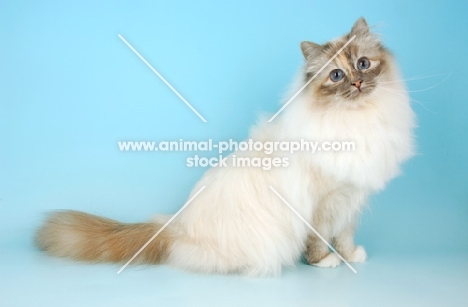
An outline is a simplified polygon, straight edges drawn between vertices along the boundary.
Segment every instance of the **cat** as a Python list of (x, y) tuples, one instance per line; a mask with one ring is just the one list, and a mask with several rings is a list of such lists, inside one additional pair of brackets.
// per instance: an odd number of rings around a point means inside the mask
[[(356, 150), (348, 152), (316, 152), (274, 153), (273, 156), (289, 158), (289, 166), (269, 169), (250, 167), (216, 167), (209, 169), (193, 189), (191, 196), (206, 187), (135, 259), (135, 263), (167, 264), (192, 271), (207, 273), (233, 273), (260, 276), (280, 274), (283, 267), (293, 266), (304, 255), (308, 263), (321, 267), (334, 267), (340, 264), (340, 258), (295, 215), (269, 187), (273, 188), (349, 262), (364, 262), (367, 257), (364, 247), (354, 245), (353, 238), (357, 220), (369, 196), (383, 189), (388, 182), (399, 174), (401, 164), (413, 155), (415, 117), (393, 56), (370, 29), (364, 18), (359, 18), (348, 34), (322, 45), (307, 41), (300, 43), (305, 62), (292, 86), (290, 97), (318, 72), (310, 84), (273, 121), (260, 120), (249, 135), (255, 141), (287, 141), (303, 139), (318, 141), (354, 141)], [(51, 213), (36, 234), (35, 241), (38, 247), (52, 255), (93, 262), (127, 262), (171, 217), (159, 216), (147, 223), (127, 224), (77, 211), (58, 211)], [(263, 157), (268, 155), (261, 152), (235, 152), (228, 157)], [(353, 40), (321, 71), (322, 66), (355, 35)]]

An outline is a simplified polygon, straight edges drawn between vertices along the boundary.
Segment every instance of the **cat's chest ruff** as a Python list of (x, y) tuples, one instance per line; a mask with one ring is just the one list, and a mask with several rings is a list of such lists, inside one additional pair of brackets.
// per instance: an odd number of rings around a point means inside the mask
[(338, 150), (320, 151), (311, 155), (311, 163), (328, 175), (339, 181), (350, 182), (360, 186), (364, 186), (379, 190), (389, 178), (394, 176), (398, 171), (399, 159), (396, 158), (402, 146), (399, 140), (401, 132), (383, 117), (371, 112), (359, 114), (352, 114), (347, 117), (343, 116), (317, 121), (317, 125), (311, 128), (312, 133), (311, 138), (320, 140), (324, 144), (335, 144)]

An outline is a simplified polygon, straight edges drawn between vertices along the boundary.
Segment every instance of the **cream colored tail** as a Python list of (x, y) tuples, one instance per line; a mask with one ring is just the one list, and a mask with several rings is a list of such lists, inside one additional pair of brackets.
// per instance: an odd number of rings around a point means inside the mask
[[(96, 262), (125, 262), (131, 259), (138, 251), (163, 225), (155, 223), (145, 223), (127, 224), (85, 213), (74, 211), (59, 211), (51, 214), (37, 232), (36, 241), (37, 246), (51, 255), (71, 258), (77, 260)], [(166, 227), (135, 259), (134, 263), (161, 263), (166, 259), (173, 239)]]

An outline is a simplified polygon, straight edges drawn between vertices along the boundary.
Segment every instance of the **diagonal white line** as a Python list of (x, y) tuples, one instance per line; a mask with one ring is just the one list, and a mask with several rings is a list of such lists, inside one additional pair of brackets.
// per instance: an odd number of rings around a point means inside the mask
[(278, 112), (267, 121), (270, 122), (278, 116), (298, 95), (315, 79), (317, 75), (321, 72), (334, 60), (336, 56), (338, 56), (341, 52), (351, 41), (355, 39), (356, 35), (353, 35), (345, 44), (344, 46), (340, 48), (332, 58), (327, 61), (323, 67), (296, 92), (280, 109)]
[(203, 122), (207, 122), (204, 117), (201, 116), (198, 111), (196, 111), (190, 103), (172, 86), (160, 73), (153, 68), (151, 64), (150, 64), (140, 55), (138, 51), (135, 50), (133, 46), (128, 43), (119, 33), (118, 36), (135, 54), (153, 71), (170, 89), (188, 106)]
[(323, 242), (341, 259), (354, 273), (358, 273), (357, 272), (340, 254), (334, 249), (332, 245), (327, 242), (307, 221), (283, 198), (272, 186), (268, 186), (288, 207), (306, 224)]
[(177, 215), (181, 212), (206, 188), (206, 186), (202, 186), (202, 188), (187, 201), (184, 205), (172, 218), (168, 220), (156, 234), (152, 236), (148, 242), (144, 244), (136, 254), (116, 273), (119, 274), (137, 257), (154, 239), (172, 222)]

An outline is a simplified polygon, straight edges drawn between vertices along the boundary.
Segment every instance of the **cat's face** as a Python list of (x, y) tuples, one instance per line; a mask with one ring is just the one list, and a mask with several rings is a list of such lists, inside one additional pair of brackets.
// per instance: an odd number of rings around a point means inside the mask
[(309, 88), (322, 104), (343, 103), (350, 106), (361, 105), (378, 86), (380, 81), (387, 79), (386, 72), (391, 60), (391, 56), (376, 36), (369, 31), (369, 27), (364, 19), (360, 18), (355, 24), (349, 34), (336, 40), (320, 45), (310, 42), (301, 42), (301, 48), (307, 62), (305, 80), (306, 82), (316, 74), (346, 43), (352, 36), (356, 35), (355, 39), (341, 51), (339, 55), (320, 72), (310, 84)]

